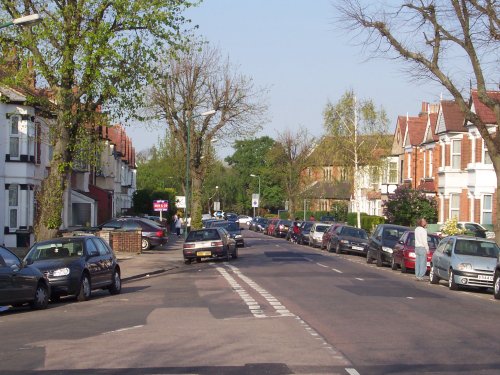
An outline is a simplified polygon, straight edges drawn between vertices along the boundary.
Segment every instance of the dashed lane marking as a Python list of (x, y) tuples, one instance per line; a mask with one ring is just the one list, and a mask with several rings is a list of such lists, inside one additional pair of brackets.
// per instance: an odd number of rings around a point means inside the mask
[(105, 332), (102, 333), (102, 335), (110, 334), (115, 333), (122, 332), (134, 329), (137, 329), (142, 327), (145, 325), (137, 325), (135, 326), (127, 327), (111, 331)]
[(360, 375), (358, 371), (356, 369), (352, 368), (347, 368), (345, 369), (348, 374), (351, 375)]
[(360, 281), (364, 281), (364, 279), (362, 278), (355, 278), (355, 279)]
[(344, 273), (343, 272), (337, 269), (333, 268), (332, 269), (332, 270), (340, 274)]

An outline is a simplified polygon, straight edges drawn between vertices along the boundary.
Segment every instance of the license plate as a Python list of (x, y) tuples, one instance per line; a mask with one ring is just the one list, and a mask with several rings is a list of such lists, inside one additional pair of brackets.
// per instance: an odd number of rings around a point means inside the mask
[(199, 251), (195, 254), (198, 256), (210, 256), (212, 255), (211, 251)]
[(359, 246), (352, 246), (352, 249), (355, 250), (361, 250), (359, 251), (364, 250), (364, 248)]
[(427, 262), (427, 267), (430, 267), (430, 262)]
[(482, 275), (478, 275), (478, 279), (481, 280), (489, 281), (493, 281), (493, 276)]

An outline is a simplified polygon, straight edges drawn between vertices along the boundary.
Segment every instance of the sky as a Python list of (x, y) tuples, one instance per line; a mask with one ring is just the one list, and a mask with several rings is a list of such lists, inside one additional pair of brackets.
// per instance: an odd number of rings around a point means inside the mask
[[(256, 136), (268, 135), (272, 137), (286, 129), (294, 131), (304, 127), (315, 137), (323, 135), (323, 109), (328, 101), (336, 103), (347, 90), (353, 89), (359, 99), (371, 99), (386, 110), (390, 121), (390, 130), (394, 131), (397, 115), (417, 115), (420, 111), (422, 101), (437, 102), (442, 94), (447, 97), (443, 90), (429, 83), (412, 81), (400, 60), (374, 59), (353, 40), (353, 35), (345, 32), (336, 22), (336, 11), (331, 0), (204, 0), (200, 6), (190, 9), (185, 15), (199, 28), (196, 33), (221, 50), (238, 69), (240, 73), (252, 78), (256, 86), (269, 88), (267, 102), (269, 109), (267, 116), (269, 121)], [(129, 126), (126, 130), (137, 152), (157, 144), (158, 137), (162, 137), (166, 130), (160, 125), (146, 130), (140, 123)], [(232, 148), (219, 149), (220, 158), (232, 154)]]

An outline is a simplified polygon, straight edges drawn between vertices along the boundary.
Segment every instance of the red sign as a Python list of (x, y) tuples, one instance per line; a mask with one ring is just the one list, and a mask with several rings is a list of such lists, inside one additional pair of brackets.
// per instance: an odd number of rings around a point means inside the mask
[(154, 211), (168, 211), (169, 205), (168, 201), (166, 200), (155, 200), (154, 202), (153, 200), (153, 205)]

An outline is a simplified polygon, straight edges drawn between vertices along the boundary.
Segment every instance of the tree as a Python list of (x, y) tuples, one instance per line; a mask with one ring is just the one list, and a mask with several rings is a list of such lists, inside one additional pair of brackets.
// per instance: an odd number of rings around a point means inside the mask
[(388, 222), (400, 225), (411, 226), (416, 226), (416, 220), (420, 218), (425, 218), (428, 222), (432, 223), (437, 221), (437, 203), (435, 197), (427, 197), (425, 193), (421, 191), (413, 189), (405, 185), (400, 185), (389, 197), (388, 201), (384, 203), (385, 207), (384, 209)]
[(332, 163), (354, 171), (353, 176), (353, 191), (355, 197), (358, 227), (361, 227), (359, 201), (360, 203), (360, 174), (363, 168), (366, 172), (369, 167), (377, 167), (382, 161), (383, 152), (389, 148), (387, 133), (388, 122), (384, 109), (377, 110), (372, 100), (361, 101), (357, 104), (355, 95), (352, 90), (346, 92), (336, 104), (327, 103), (324, 112), (324, 125), (328, 138), (328, 157)]
[(271, 198), (269, 188), (274, 172), (271, 165), (267, 164), (266, 156), (276, 142), (268, 136), (264, 136), (259, 138), (244, 140), (238, 140), (234, 143), (233, 147), (235, 151), (232, 155), (225, 158), (225, 160), (234, 170), (237, 175), (237, 180), (234, 185), (240, 186), (240, 191), (238, 203), (242, 208), (242, 212), (248, 213), (251, 209), (251, 193), (258, 193), (258, 179), (250, 176), (250, 173), (260, 177), (260, 189), (261, 195), (259, 205), (263, 208), (268, 206), (268, 198)]
[[(181, 27), (185, 22), (181, 12), (192, 3), (179, 0), (160, 1), (128, 0), (99, 1), (95, 0), (67, 1), (45, 0), (0, 0), (0, 16), (5, 19), (17, 18), (25, 14), (36, 13), (41, 14), (42, 22), (36, 26), (3, 30), (0, 39), (5, 49), (15, 49), (22, 66), (30, 66), (27, 61), (32, 62), (41, 88), (47, 88), (53, 97), (57, 121), (52, 133), (57, 135), (54, 139), (53, 155), (48, 176), (43, 182), (38, 197), (38, 213), (35, 225), (35, 233), (37, 240), (53, 237), (62, 224), (63, 195), (67, 188), (76, 150), (80, 143), (79, 135), (82, 128), (95, 126), (97, 113), (103, 110), (110, 114), (123, 115), (123, 109), (136, 108), (140, 103), (142, 86), (152, 77), (152, 62), (156, 61), (159, 51), (167, 45), (174, 49), (182, 44)], [(19, 69), (19, 75), (26, 74), (26, 69)]]
[[(266, 107), (261, 101), (263, 91), (255, 89), (251, 80), (245, 76), (234, 71), (228, 61), (223, 61), (218, 50), (207, 45), (199, 46), (194, 45), (179, 53), (176, 57), (168, 59), (162, 66), (162, 78), (152, 85), (150, 97), (155, 116), (165, 121), (170, 134), (178, 143), (184, 155), (190, 150), (188, 163), (189, 178), (192, 194), (188, 199), (193, 228), (199, 228), (201, 224), (202, 202), (201, 198), (203, 182), (207, 174), (208, 160), (213, 157), (212, 141), (225, 142), (251, 135), (260, 129), (261, 123)], [(205, 116), (201, 115), (210, 112)]]
[[(497, 134), (500, 123), (500, 102), (497, 96), (493, 96), (488, 93), (488, 87), (497, 87), (498, 71), (498, 53), (500, 37), (500, 23), (497, 0), (450, 0), (437, 2), (429, 0), (412, 0), (402, 1), (399, 6), (392, 11), (388, 8), (375, 10), (361, 4), (359, 0), (341, 0), (337, 8), (348, 30), (359, 30), (366, 46), (372, 46), (374, 53), (380, 52), (385, 56), (403, 57), (412, 78), (429, 78), (442, 84), (453, 97), (469, 123), (476, 127), (484, 140), (490, 154), (497, 179), (497, 191), (500, 191), (500, 138)], [(496, 120), (496, 131), (491, 132), (489, 128), (473, 110), (468, 101), (468, 85), (476, 86), (479, 100), (494, 113)], [(497, 193), (495, 230), (497, 243), (500, 243), (500, 195)]]
[(314, 146), (314, 138), (308, 134), (307, 130), (303, 129), (298, 129), (296, 133), (288, 130), (278, 134), (275, 145), (269, 152), (269, 159), (275, 175), (279, 177), (282, 188), (288, 201), (288, 207), (289, 217), (294, 218), (296, 212), (299, 207), (300, 193), (304, 188), (301, 176), (302, 171), (307, 167), (309, 162), (308, 158)]

